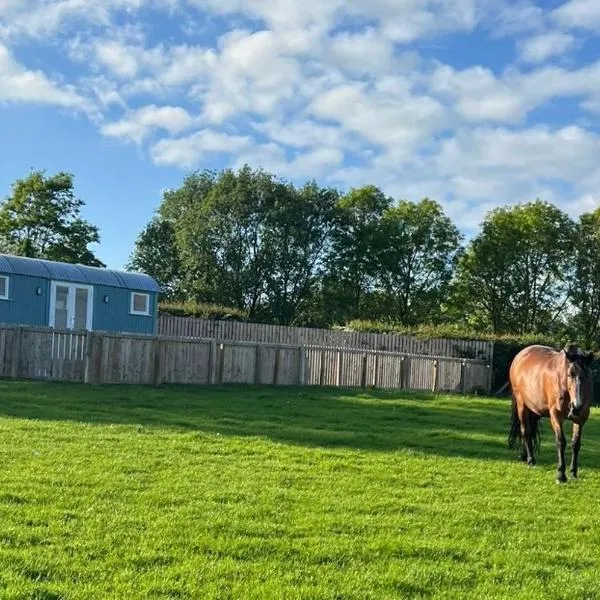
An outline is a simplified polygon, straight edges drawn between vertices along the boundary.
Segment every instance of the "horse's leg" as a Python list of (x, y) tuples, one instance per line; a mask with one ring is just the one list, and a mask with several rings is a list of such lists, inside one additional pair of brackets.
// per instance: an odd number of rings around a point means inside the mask
[(529, 466), (534, 466), (536, 462), (533, 451), (533, 445), (531, 433), (530, 416), (530, 411), (522, 402), (518, 402), (518, 411), (521, 428), (521, 432), (523, 445), (523, 449), (521, 457), (523, 461), (526, 461)]
[(562, 427), (562, 419), (559, 415), (558, 411), (552, 410), (550, 413), (551, 424), (555, 434), (556, 445), (558, 457), (557, 474), (557, 483), (562, 483), (568, 481), (565, 472), (566, 468), (565, 457), (566, 439)]
[(578, 457), (580, 449), (581, 443), (581, 437), (583, 426), (583, 424), (574, 423), (573, 426), (572, 449), (572, 455), (570, 467), (570, 472), (573, 478), (577, 478), (578, 468)]

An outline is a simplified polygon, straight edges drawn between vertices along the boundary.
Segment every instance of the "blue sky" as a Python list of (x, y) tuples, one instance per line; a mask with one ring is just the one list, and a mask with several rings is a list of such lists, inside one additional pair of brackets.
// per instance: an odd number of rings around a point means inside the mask
[(100, 228), (101, 244), (94, 251), (110, 268), (123, 268), (138, 236), (159, 204), (164, 189), (180, 186), (186, 173), (196, 169), (240, 166), (245, 162), (299, 183), (311, 179), (343, 189), (373, 183), (394, 197), (415, 200), (427, 196), (438, 200), (462, 231), (470, 236), (491, 207), (542, 198), (553, 202), (574, 217), (600, 206), (600, 3), (596, 0), (543, 1), (483, 0), (94, 0), (0, 0), (0, 197), (7, 197), (12, 182), (33, 168), (74, 173), (76, 193), (87, 203), (83, 215)]

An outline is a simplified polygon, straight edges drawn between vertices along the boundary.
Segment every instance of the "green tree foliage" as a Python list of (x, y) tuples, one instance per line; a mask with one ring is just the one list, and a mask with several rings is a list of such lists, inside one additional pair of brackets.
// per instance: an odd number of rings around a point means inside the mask
[(540, 200), (496, 209), (488, 213), (475, 237), (464, 248), (462, 235), (437, 202), (424, 197), (420, 202), (394, 201), (373, 185), (352, 189), (344, 194), (311, 181), (299, 188), (262, 170), (254, 170), (247, 165), (237, 170), (205, 171), (189, 174), (178, 189), (167, 191), (157, 213), (138, 238), (129, 266), (153, 275), (167, 291), (165, 298), (182, 306), (221, 306), (252, 321), (326, 326), (347, 323), (355, 319), (384, 321), (405, 330), (442, 325), (458, 336), (463, 329), (470, 333), (563, 338), (571, 324), (573, 336), (587, 343), (600, 343), (600, 232), (600, 212), (584, 215), (577, 224), (553, 204)]
[(160, 301), (176, 301), (185, 299), (185, 293), (181, 281), (181, 265), (175, 232), (173, 224), (168, 220), (155, 216), (144, 229), (137, 238), (134, 250), (126, 266), (128, 270), (146, 273), (155, 279), (160, 286), (162, 291)]
[(374, 252), (373, 272), (376, 285), (387, 297), (393, 312), (390, 316), (403, 325), (413, 325), (439, 320), (441, 303), (446, 298), (461, 240), (461, 236), (457, 228), (444, 213), (440, 205), (434, 201), (426, 198), (417, 203), (402, 201), (396, 206), (388, 209), (383, 215), (374, 243)]
[(25, 178), (17, 180), (12, 187), (12, 192), (0, 206), (0, 251), (22, 256), (77, 263), (93, 266), (105, 266), (88, 248), (89, 244), (99, 242), (99, 229), (81, 218), (80, 212), (85, 203), (74, 195), (73, 174), (63, 172), (47, 177), (43, 171), (33, 171)]
[(172, 220), (180, 252), (185, 285), (197, 301), (215, 302), (247, 311), (252, 317), (257, 313), (263, 296), (268, 268), (264, 245), (264, 227), (269, 206), (275, 206), (277, 196), (289, 193), (287, 186), (276, 181), (270, 174), (245, 167), (238, 172), (226, 170), (218, 174), (207, 172), (188, 176), (181, 189), (166, 193), (160, 213)]
[[(167, 191), (152, 226), (137, 241), (134, 257), (148, 257), (145, 270), (151, 274), (147, 263), (156, 262), (158, 268), (154, 272), (167, 280), (172, 274), (182, 299), (230, 306), (247, 314), (251, 319), (290, 324), (298, 321), (311, 304), (329, 242), (338, 195), (336, 191), (318, 187), (313, 181), (298, 189), (262, 170), (253, 170), (246, 165), (237, 171), (227, 169), (218, 173), (207, 171), (188, 175), (179, 189)], [(155, 241), (152, 237), (160, 232), (166, 244), (168, 236), (172, 236), (174, 252), (164, 256), (166, 264), (159, 263), (153, 248)]]
[(574, 250), (574, 224), (567, 215), (551, 204), (539, 200), (511, 207), (498, 208), (490, 212), (483, 222), (481, 231), (471, 242), (458, 264), (455, 302), (460, 304), (474, 327), (498, 333), (519, 333), (546, 332), (556, 326), (566, 307)]
[(335, 214), (339, 196), (333, 189), (321, 188), (314, 182), (310, 182), (298, 189), (286, 185), (286, 192), (274, 195), (274, 204), (270, 206), (266, 215), (263, 238), (266, 263), (269, 267), (264, 274), (266, 307), (271, 319), (277, 323), (290, 325), (302, 320), (311, 300), (316, 293), (318, 281), (321, 276), (331, 237), (331, 233), (335, 226)]
[(595, 211), (581, 215), (577, 224), (574, 247), (575, 251), (575, 275), (571, 291), (571, 299), (576, 311), (573, 322), (576, 331), (587, 346), (600, 346), (600, 208)]
[(375, 260), (374, 252), (377, 246), (377, 239), (383, 215), (391, 206), (393, 201), (375, 186), (366, 186), (352, 189), (340, 198), (337, 206), (336, 223), (331, 232), (331, 247), (326, 260), (326, 270), (323, 281), (323, 291), (325, 308), (333, 321), (344, 322), (364, 316), (368, 309), (367, 300), (373, 292), (373, 267)]

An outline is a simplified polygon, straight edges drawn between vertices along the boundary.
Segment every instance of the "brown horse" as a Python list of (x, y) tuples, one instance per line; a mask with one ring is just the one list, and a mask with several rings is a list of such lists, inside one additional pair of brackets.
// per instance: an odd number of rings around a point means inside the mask
[(572, 344), (559, 351), (546, 346), (532, 345), (525, 348), (518, 353), (511, 364), (509, 378), (512, 391), (512, 419), (509, 437), (509, 447), (513, 448), (519, 439), (522, 445), (521, 460), (525, 461), (531, 466), (535, 465), (534, 451), (539, 448), (540, 437), (538, 424), (540, 417), (549, 417), (554, 431), (558, 456), (557, 482), (561, 483), (567, 480), (566, 473), (565, 454), (566, 440), (563, 431), (563, 423), (566, 419), (573, 422), (572, 455), (570, 470), (572, 476), (576, 479), (578, 468), (578, 457), (581, 444), (582, 429), (589, 416), (592, 397), (592, 381), (589, 368), (594, 357), (593, 353), (585, 353), (576, 345)]

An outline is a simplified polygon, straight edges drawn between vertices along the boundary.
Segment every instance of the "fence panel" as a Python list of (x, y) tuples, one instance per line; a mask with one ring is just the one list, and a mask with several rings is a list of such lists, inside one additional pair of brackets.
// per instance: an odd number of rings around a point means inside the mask
[(160, 337), (62, 331), (45, 328), (0, 327), (0, 376), (13, 378), (48, 379), (105, 384), (121, 383), (140, 384), (206, 384), (229, 383), (363, 387), (460, 392), (490, 392), (490, 366), (481, 361), (340, 347), (283, 345), (279, 344), (188, 338), (184, 339)]
[(429, 339), (391, 334), (384, 334), (262, 324), (174, 316), (166, 314), (159, 314), (156, 333), (160, 336), (214, 339), (221, 341), (240, 341), (301, 346), (313, 346), (350, 348), (435, 356), (447, 356), (481, 360), (487, 363), (491, 362), (493, 343), (489, 341), (450, 339), (441, 338)]

